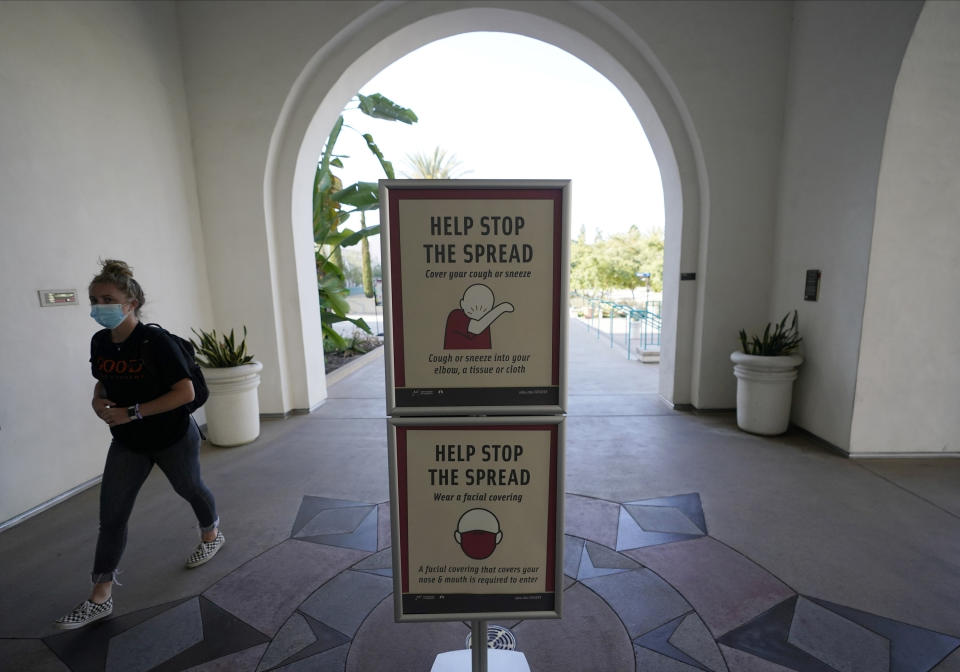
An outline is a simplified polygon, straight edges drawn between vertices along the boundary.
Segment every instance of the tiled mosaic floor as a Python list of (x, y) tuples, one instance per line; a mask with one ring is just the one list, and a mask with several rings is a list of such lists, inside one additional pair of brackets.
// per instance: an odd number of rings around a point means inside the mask
[[(784, 670), (838, 672), (927, 672), (960, 645), (960, 639), (794, 592), (766, 570), (709, 535), (698, 494), (620, 503), (572, 495), (566, 497), (564, 619), (507, 623), (533, 670), (761, 672)], [(335, 671), (367, 672), (428, 669), (437, 653), (463, 647), (467, 623), (393, 623), (389, 506), (305, 496), (288, 538), (216, 583), (200, 595), (104, 621), (84, 630), (59, 634), (42, 640), (70, 670), (124, 672), (190, 670), (197, 672)], [(25, 661), (37, 655), (38, 640), (18, 640), (4, 649)]]

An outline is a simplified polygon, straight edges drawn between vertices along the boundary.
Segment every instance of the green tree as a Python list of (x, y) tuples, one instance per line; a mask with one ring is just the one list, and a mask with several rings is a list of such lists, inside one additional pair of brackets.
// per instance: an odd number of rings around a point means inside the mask
[(634, 226), (625, 233), (615, 235), (607, 239), (601, 236), (593, 243), (587, 243), (584, 230), (571, 245), (571, 266), (570, 283), (572, 289), (587, 293), (599, 293), (601, 297), (608, 291), (614, 289), (635, 289), (645, 284), (639, 273), (650, 273), (649, 284), (651, 291), (662, 291), (663, 256), (663, 233), (659, 230), (643, 234)]
[(636, 250), (637, 272), (650, 272), (649, 285), (650, 291), (662, 293), (663, 287), (664, 234), (662, 229), (656, 229), (648, 233), (640, 235), (637, 231)]
[[(341, 227), (352, 214), (365, 212), (380, 207), (377, 182), (358, 182), (345, 188), (332, 170), (343, 167), (343, 156), (335, 154), (335, 145), (344, 126), (344, 117), (340, 116), (329, 135), (316, 171), (313, 195), (313, 223), (321, 314), (325, 350), (343, 350), (349, 345), (332, 326), (339, 322), (348, 321), (370, 334), (369, 326), (363, 320), (348, 317), (349, 305), (345, 299), (348, 294), (340, 248), (351, 246), (380, 232), (380, 226), (367, 228), (363, 218), (359, 232)], [(418, 120), (414, 111), (402, 107), (380, 94), (367, 95), (357, 94), (357, 109), (373, 118), (412, 124)], [(384, 173), (390, 179), (394, 178), (393, 165), (386, 160), (370, 133), (362, 134), (369, 151), (377, 158)]]
[(574, 290), (589, 294), (597, 292), (602, 293), (602, 288), (600, 267), (603, 261), (598, 244), (588, 244), (582, 237), (572, 243), (570, 253), (570, 286)]
[(639, 273), (650, 273), (650, 289), (654, 291), (662, 291), (663, 239), (662, 234), (659, 230), (646, 234), (641, 234), (636, 226), (632, 226), (626, 233), (614, 235), (604, 243), (604, 251), (609, 267), (607, 274), (608, 287), (633, 290), (643, 284)]
[(462, 164), (453, 153), (448, 155), (446, 151), (437, 146), (431, 154), (425, 153), (416, 153), (406, 157), (410, 167), (409, 172), (404, 172), (403, 177), (418, 179), (453, 179), (461, 177), (469, 172), (460, 168)]

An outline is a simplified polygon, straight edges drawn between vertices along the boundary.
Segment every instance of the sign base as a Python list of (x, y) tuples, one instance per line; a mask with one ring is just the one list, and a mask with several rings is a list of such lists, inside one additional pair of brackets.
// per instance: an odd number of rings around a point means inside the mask
[[(488, 649), (487, 654), (487, 672), (532, 672), (523, 653), (515, 651)], [(439, 653), (433, 664), (430, 672), (469, 672), (473, 671), (472, 660), (472, 651), (468, 649)]]

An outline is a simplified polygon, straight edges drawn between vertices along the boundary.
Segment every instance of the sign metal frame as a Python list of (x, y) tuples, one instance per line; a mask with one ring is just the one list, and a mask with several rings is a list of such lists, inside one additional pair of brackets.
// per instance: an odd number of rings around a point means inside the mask
[[(395, 620), (399, 622), (530, 619), (561, 618), (563, 601), (564, 489), (565, 416), (516, 416), (471, 418), (449, 417), (404, 417), (388, 419), (391, 521)], [(522, 592), (508, 593), (417, 593), (410, 590), (412, 575), (408, 550), (407, 483), (401, 481), (407, 477), (405, 430), (439, 431), (445, 439), (459, 431), (480, 431), (503, 432), (513, 428), (517, 431), (546, 431), (550, 432), (549, 465), (551, 481), (548, 488), (548, 524), (544, 582), (547, 589), (541, 593)], [(549, 608), (527, 608), (525, 604), (545, 605)], [(443, 601), (450, 597), (456, 597), (455, 604)]]
[[(383, 283), (385, 359), (387, 416), (498, 415), (564, 414), (567, 404), (567, 377), (566, 373), (568, 309), (569, 219), (571, 192), (571, 180), (381, 180), (379, 184)], [(437, 202), (438, 212), (455, 201), (489, 202), (492, 208), (509, 205), (511, 201), (531, 203), (553, 201), (549, 232), (538, 231), (541, 237), (548, 235), (552, 247), (549, 289), (542, 285), (547, 279), (539, 276), (530, 285), (550, 301), (550, 379), (535, 382), (519, 379), (520, 385), (451, 385), (448, 379), (437, 378), (428, 385), (407, 385), (410, 362), (405, 362), (404, 345), (409, 335), (405, 333), (402, 262), (411, 263), (423, 250), (401, 250), (401, 229), (410, 225), (401, 220), (400, 205), (406, 201), (431, 202)], [(497, 268), (513, 268), (508, 264), (500, 263)], [(421, 302), (428, 302), (433, 297), (421, 297)]]

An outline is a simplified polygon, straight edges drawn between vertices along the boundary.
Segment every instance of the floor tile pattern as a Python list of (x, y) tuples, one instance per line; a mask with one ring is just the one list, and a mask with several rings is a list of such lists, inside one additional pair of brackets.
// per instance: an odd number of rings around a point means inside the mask
[(388, 547), (380, 551), (369, 556), (355, 565), (351, 568), (358, 571), (368, 572), (382, 576), (392, 578), (393, 574), (392, 567), (392, 548)]
[(564, 541), (563, 574), (567, 577), (577, 577), (585, 548), (585, 540), (571, 536), (569, 534), (564, 536)]
[(693, 613), (686, 616), (669, 637), (668, 642), (673, 646), (682, 651), (687, 653), (703, 667), (712, 672), (727, 672), (727, 667), (719, 649), (705, 625), (697, 615)]
[[(960, 645), (959, 639), (821, 600), (799, 596), (785, 601), (746, 624), (725, 635), (719, 640), (722, 644), (741, 650), (791, 669), (802, 671), (867, 670), (874, 672), (927, 672)], [(878, 655), (875, 650), (879, 646), (887, 655)], [(833, 632), (823, 632), (828, 628), (833, 628)]]
[(207, 662), (188, 668), (184, 672), (233, 672), (241, 670), (256, 670), (258, 662), (268, 648), (268, 644), (261, 644), (230, 655), (223, 656)]
[(591, 541), (609, 547), (615, 547), (617, 540), (617, 523), (620, 507), (617, 503), (589, 497), (567, 494), (565, 498), (565, 532), (572, 536)]
[(615, 574), (639, 568), (639, 563), (610, 549), (591, 542), (584, 542), (579, 569), (574, 575), (579, 580), (583, 580), (611, 574)]
[[(220, 658), (269, 641), (268, 637), (201, 596), (158, 606), (97, 623), (85, 629), (70, 631), (47, 638), (43, 641), (66, 665), (72, 672), (98, 672), (108, 669), (151, 669), (157, 672), (169, 672), (186, 669), (206, 661)], [(198, 612), (200, 617), (199, 624), (189, 615), (187, 632), (193, 632), (202, 636), (190, 646), (184, 647), (183, 629), (170, 618)], [(179, 646), (171, 647), (167, 642), (167, 637), (180, 632)], [(135, 641), (139, 645), (135, 648), (129, 645)], [(115, 667), (122, 664), (127, 667)]]
[(672, 658), (648, 649), (638, 647), (636, 651), (637, 671), (655, 670), (658, 672), (695, 672), (701, 668), (689, 665)]
[[(564, 619), (502, 623), (513, 631), (532, 669), (592, 669), (621, 672), (783, 672), (929, 672), (960, 645), (960, 639), (793, 592), (789, 587), (754, 562), (709, 536), (698, 493), (620, 503), (567, 494), (564, 570)], [(400, 669), (428, 669), (437, 653), (463, 647), (469, 624), (454, 622), (396, 624), (393, 620), (393, 577), (387, 504), (304, 496), (287, 539), (220, 580), (201, 595), (106, 620), (83, 630), (55, 635), (42, 640), (68, 670), (234, 672), (390, 672)], [(27, 660), (38, 660), (37, 649), (7, 641), (0, 648)], [(403, 664), (394, 658), (403, 651)]]
[(257, 667), (257, 671), (272, 669), (287, 660), (294, 654), (303, 651), (316, 642), (317, 638), (304, 617), (295, 613), (282, 627), (274, 638)]
[(719, 647), (730, 670), (738, 672), (793, 672), (791, 669), (752, 655), (738, 649), (731, 648), (721, 644)]
[(260, 661), (257, 672), (295, 663), (338, 648), (350, 641), (347, 636), (303, 614), (294, 613), (278, 634)]
[(889, 640), (812, 602), (801, 596), (797, 600), (787, 642), (825, 662), (841, 672), (885, 672), (889, 671), (890, 647)]
[(311, 656), (274, 669), (283, 672), (330, 672), (344, 670), (350, 646), (345, 644), (340, 647)]
[(379, 532), (378, 505), (368, 504), (318, 497), (305, 497), (294, 524), (293, 537), (312, 543), (368, 551), (376, 551)]
[[(683, 636), (677, 637), (677, 633), (681, 625), (686, 622), (690, 616), (681, 616), (639, 637), (634, 640), (635, 646), (644, 648), (698, 669), (707, 670), (712, 669), (716, 672), (725, 672), (726, 668), (721, 656), (720, 661), (721, 667), (708, 668), (686, 652), (687, 648), (697, 648), (707, 652), (706, 656), (715, 658), (709, 654), (717, 647), (707, 632), (688, 633), (686, 640)], [(700, 641), (704, 633), (708, 636), (708, 643)]]
[(33, 672), (68, 672), (68, 668), (57, 658), (43, 641), (39, 639), (0, 639), (0, 659), (13, 670), (29, 670)]
[(637, 570), (583, 580), (584, 584), (603, 598), (623, 622), (631, 639), (638, 637), (692, 610), (691, 606), (674, 588), (648, 569), (643, 568)]
[(794, 591), (760, 566), (711, 537), (706, 536), (692, 540), (624, 551), (628, 556), (654, 571), (681, 592), (701, 617), (715, 636), (721, 635), (759, 615), (779, 603), (795, 595)]
[(960, 645), (960, 640), (946, 635), (823, 600), (810, 598), (815, 603), (890, 640), (891, 644), (891, 655), (890, 668), (892, 672), (917, 672), (931, 668)]
[(366, 557), (366, 553), (352, 549), (326, 546), (295, 539), (289, 539), (244, 565), (212, 586), (203, 594), (210, 600), (272, 638), (293, 611), (320, 586), (352, 565)]
[[(107, 672), (145, 672), (191, 647), (204, 639), (203, 626), (198, 599), (191, 599), (113, 637), (109, 643), (105, 668)], [(158, 641), (153, 641), (158, 632), (164, 634)]]
[(629, 502), (622, 505), (619, 512), (616, 550), (634, 549), (697, 538), (706, 535), (706, 525), (698, 494), (690, 494), (664, 498)]
[(363, 572), (349, 571), (340, 574), (320, 588), (299, 607), (301, 611), (347, 635), (352, 638), (364, 619), (377, 604), (391, 594), (393, 586), (392, 579)]

